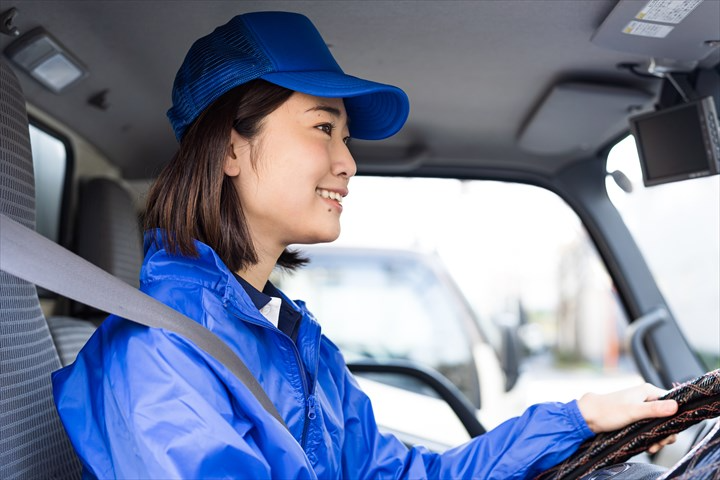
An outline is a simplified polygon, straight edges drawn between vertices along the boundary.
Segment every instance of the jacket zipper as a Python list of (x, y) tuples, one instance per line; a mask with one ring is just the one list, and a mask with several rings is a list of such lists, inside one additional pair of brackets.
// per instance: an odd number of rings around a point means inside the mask
[(303, 428), (301, 438), (301, 446), (303, 450), (305, 450), (308, 430), (309, 429), (310, 421), (316, 417), (315, 406), (314, 387), (312, 392), (309, 391), (303, 365), (297, 346), (293, 343), (293, 351), (295, 352), (298, 363), (298, 367), (300, 371), (305, 399), (305, 417), (303, 423)]
[[(292, 342), (292, 349), (295, 354), (302, 382), (305, 398), (305, 416), (303, 424), (303, 428), (301, 438), (301, 447), (305, 452), (308, 431), (310, 422), (316, 418), (316, 399), (314, 392), (315, 383), (308, 389), (306, 374), (304, 370), (304, 366), (297, 345), (289, 337), (282, 332), (279, 332)], [(319, 349), (318, 345), (315, 350)]]
[[(277, 332), (288, 339), (292, 345), (292, 350), (295, 355), (298, 368), (300, 375), (305, 401), (305, 413), (300, 443), (303, 450), (305, 450), (308, 429), (310, 421), (316, 418), (316, 399), (314, 395), (314, 384), (312, 392), (309, 390), (302, 360), (296, 344), (292, 339), (282, 332), (278, 330)], [(234, 315), (244, 321), (269, 329), (269, 326), (254, 319), (239, 315), (235, 312)]]

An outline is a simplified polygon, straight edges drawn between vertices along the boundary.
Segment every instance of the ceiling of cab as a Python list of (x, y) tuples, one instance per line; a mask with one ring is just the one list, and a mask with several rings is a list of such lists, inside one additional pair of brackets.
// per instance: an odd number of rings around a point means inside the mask
[[(621, 62), (647, 63), (648, 57), (645, 53), (616, 51), (590, 40), (616, 4), (615, 0), (573, 1), (562, 0), (464, 1), (313, 1), (95, 1), (5, 1), (0, 11), (14, 6), (19, 11), (13, 22), (23, 33), (42, 25), (89, 68), (89, 75), (60, 96), (46, 90), (26, 75), (19, 75), (29, 101), (64, 122), (95, 145), (130, 178), (152, 177), (178, 147), (164, 114), (170, 106), (170, 94), (174, 75), (192, 41), (239, 13), (262, 10), (289, 10), (307, 14), (319, 29), (345, 72), (398, 86), (408, 93), (411, 103), (410, 119), (401, 133), (382, 142), (357, 142), (353, 148), (360, 166), (381, 162), (406, 171), (419, 164), (478, 165), (551, 171), (595, 149), (627, 128), (623, 118), (609, 118), (605, 126), (591, 121), (579, 142), (549, 151), (522, 147), (520, 140), (544, 99), (550, 97), (557, 84), (576, 83), (631, 89), (650, 99), (659, 82), (639, 77), (616, 67)], [(105, 110), (87, 103), (89, 98), (107, 89)], [(0, 46), (4, 49), (13, 39), (2, 35)], [(703, 61), (718, 62), (717, 49)], [(567, 101), (569, 109), (582, 107)], [(640, 9), (646, 2), (634, 2)]]

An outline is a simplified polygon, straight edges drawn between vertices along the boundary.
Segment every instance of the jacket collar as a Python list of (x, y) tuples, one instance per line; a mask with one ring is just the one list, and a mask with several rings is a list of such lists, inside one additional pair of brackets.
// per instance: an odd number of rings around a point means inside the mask
[[(144, 233), (144, 246), (145, 256), (140, 276), (141, 284), (170, 279), (183, 282), (200, 284), (205, 288), (212, 291), (221, 298), (224, 305), (233, 307), (246, 315), (251, 316), (254, 320), (267, 321), (257, 310), (252, 300), (233, 274), (211, 247), (201, 241), (193, 240), (198, 256), (193, 258), (179, 254), (171, 254), (165, 249), (166, 233), (160, 229), (153, 229)], [(291, 300), (278, 289), (277, 292), (291, 307), (305, 316), (309, 315), (301, 301), (297, 303)]]
[[(198, 241), (193, 241), (199, 256), (190, 257), (179, 254), (170, 254), (164, 247), (165, 233), (158, 229), (145, 232), (144, 239), (145, 256), (140, 276), (141, 285), (162, 281), (173, 283), (183, 283), (196, 284), (216, 294), (228, 310), (242, 319), (263, 326), (272, 325), (264, 318), (233, 274), (210, 246)], [(319, 360), (319, 348), (321, 333), (320, 326), (302, 301), (293, 302), (281, 291), (277, 290), (283, 300), (303, 316), (297, 347), (312, 386), (316, 382)]]

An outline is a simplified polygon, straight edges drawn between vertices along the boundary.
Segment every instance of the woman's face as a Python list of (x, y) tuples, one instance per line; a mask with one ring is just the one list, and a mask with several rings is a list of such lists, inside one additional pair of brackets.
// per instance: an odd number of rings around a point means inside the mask
[(241, 199), (250, 231), (257, 251), (275, 255), (292, 243), (305, 244), (334, 241), (340, 233), (340, 215), (342, 211), (342, 198), (348, 194), (348, 181), (356, 172), (356, 165), (346, 145), (349, 133), (347, 116), (342, 99), (317, 97), (295, 92), (288, 100), (263, 120), (259, 134), (250, 143), (233, 130), (231, 138), (233, 154), (229, 153), (225, 163), (225, 173), (232, 177)]

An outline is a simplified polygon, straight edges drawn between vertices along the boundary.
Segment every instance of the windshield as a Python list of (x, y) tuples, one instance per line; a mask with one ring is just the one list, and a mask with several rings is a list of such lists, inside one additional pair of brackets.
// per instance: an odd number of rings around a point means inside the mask
[(644, 187), (639, 159), (633, 136), (628, 136), (611, 150), (607, 162), (607, 172), (621, 171), (632, 183), (632, 192), (623, 191), (609, 175), (606, 184), (609, 197), (620, 213), (639, 246), (665, 298), (685, 336), (709, 369), (720, 367), (720, 176), (712, 176), (648, 187)]
[[(350, 194), (343, 203), (342, 234), (334, 244), (307, 249), (312, 263), (295, 273), (283, 275), (278, 284), (290, 297), (304, 299), (326, 332), (348, 358), (409, 358), (444, 372), (472, 401), (467, 385), (479, 384), (484, 424), (492, 425), (519, 413), (530, 404), (545, 401), (570, 400), (589, 390), (612, 390), (640, 381), (622, 341), (627, 321), (610, 278), (584, 226), (573, 210), (558, 195), (537, 186), (498, 181), (427, 178), (355, 177), (350, 184)], [(467, 374), (479, 376), (473, 382)], [(465, 368), (446, 368), (454, 364)]]

